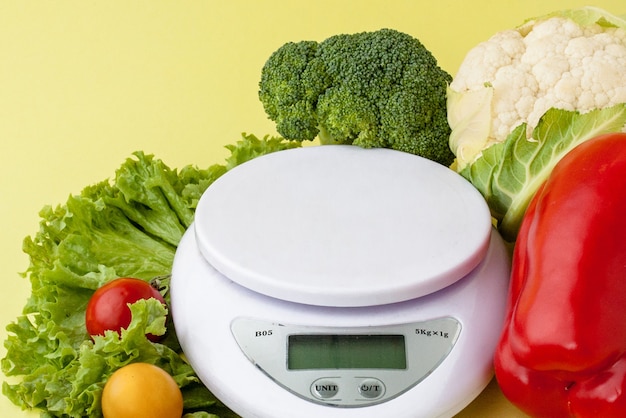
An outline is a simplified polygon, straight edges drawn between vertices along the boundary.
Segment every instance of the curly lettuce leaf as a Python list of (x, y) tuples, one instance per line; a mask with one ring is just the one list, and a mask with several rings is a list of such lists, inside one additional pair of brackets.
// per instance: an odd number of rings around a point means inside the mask
[(301, 143), (293, 141), (286, 141), (280, 137), (273, 137), (265, 136), (262, 140), (252, 136), (246, 136), (244, 133), (243, 139), (234, 144), (230, 144), (225, 146), (232, 154), (226, 158), (226, 169), (229, 170), (237, 166), (255, 158), (275, 151), (301, 147)]
[[(146, 156), (141, 153), (136, 153), (137, 160), (128, 159), (116, 173), (115, 188), (110, 188), (108, 194), (101, 194), (101, 198), (107, 205), (118, 208), (129, 220), (143, 226), (145, 232), (174, 246), (178, 243), (186, 228), (193, 218), (193, 212), (180, 195), (181, 183), (176, 172), (165, 166), (162, 161), (155, 160), (150, 156)], [(141, 182), (143, 187), (137, 187)]]
[[(24, 275), (30, 280), (31, 294), (20, 316), (7, 326), (8, 336), (4, 343), (7, 351), (0, 364), (4, 373), (18, 383), (3, 383), (3, 393), (15, 404), (25, 409), (40, 408), (42, 417), (98, 417), (100, 393), (106, 379), (116, 368), (133, 361), (144, 361), (159, 365), (172, 373), (184, 394), (185, 413), (190, 417), (236, 417), (202, 385), (189, 365), (185, 362), (170, 317), (166, 323), (161, 304), (139, 302), (133, 306), (133, 322), (121, 336), (113, 332), (91, 340), (85, 329), (85, 308), (93, 292), (103, 284), (118, 277), (129, 276), (149, 280), (158, 276), (167, 302), (167, 280), (178, 242), (191, 223), (200, 196), (214, 181), (231, 168), (257, 156), (297, 146), (280, 138), (259, 138), (244, 134), (236, 144), (227, 146), (231, 153), (225, 164), (216, 164), (205, 169), (187, 166), (179, 171), (171, 169), (153, 156), (138, 151), (121, 165), (112, 181), (106, 180), (84, 188), (80, 194), (70, 196), (64, 205), (44, 207), (39, 214), (41, 218), (38, 233), (23, 240), (23, 249), (31, 262)], [(152, 343), (145, 338), (145, 333), (162, 334), (167, 327), (168, 331), (162, 343)]]
[[(77, 355), (69, 357), (62, 368), (48, 362), (42, 362), (19, 384), (11, 385), (4, 383), (3, 391), (10, 399), (25, 407), (35, 406), (43, 407), (50, 416), (101, 417), (100, 398), (106, 380), (117, 369), (133, 362), (144, 362), (154, 364), (162, 368), (172, 375), (184, 394), (188, 387), (192, 390), (199, 386), (199, 381), (191, 368), (180, 355), (165, 345), (152, 343), (145, 337), (146, 331), (159, 336), (165, 334), (166, 309), (158, 300), (152, 299), (139, 301), (131, 305), (132, 320), (128, 328), (122, 331), (121, 335), (115, 332), (108, 332), (103, 336), (97, 336), (92, 339), (84, 339), (77, 349)], [(11, 350), (11, 356), (4, 361), (19, 362), (32, 362), (27, 353)], [(218, 404), (217, 400), (205, 389), (202, 397), (211, 404)], [(205, 400), (203, 407), (208, 406)]]
[(545, 113), (532, 133), (532, 137), (527, 139), (527, 124), (521, 124), (510, 134), (504, 142), (496, 144), (483, 151), (481, 157), (461, 170), (460, 174), (467, 179), (479, 190), (486, 200), (500, 232), (506, 240), (512, 242), (516, 239), (517, 233), (528, 204), (539, 187), (547, 179), (553, 168), (564, 155), (578, 145), (601, 134), (620, 131), (626, 122), (626, 103), (582, 113), (552, 108)]

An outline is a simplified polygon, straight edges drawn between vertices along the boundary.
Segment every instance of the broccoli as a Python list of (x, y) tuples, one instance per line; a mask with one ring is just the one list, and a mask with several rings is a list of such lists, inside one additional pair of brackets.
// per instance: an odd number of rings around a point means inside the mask
[(416, 154), (448, 166), (453, 162), (454, 157), (448, 142), (450, 131), (446, 114), (446, 88), (453, 78), (439, 67), (435, 58), (420, 41), (407, 34), (390, 29), (382, 29), (378, 31), (335, 35), (321, 42), (310, 41), (290, 42), (283, 45), (271, 55), (263, 67), (259, 84), (259, 98), (269, 118), (275, 122), (277, 131), (286, 139), (300, 141), (319, 138), (320, 143), (354, 144), (364, 147), (385, 147)]

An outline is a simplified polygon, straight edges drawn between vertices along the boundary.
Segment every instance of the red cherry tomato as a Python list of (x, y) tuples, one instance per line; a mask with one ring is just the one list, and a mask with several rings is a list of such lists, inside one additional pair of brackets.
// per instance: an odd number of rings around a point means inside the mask
[[(127, 328), (131, 321), (131, 312), (128, 304), (133, 303), (141, 299), (147, 299), (154, 298), (160, 301), (165, 305), (165, 301), (160, 293), (146, 281), (135, 278), (118, 278), (107, 283), (95, 291), (88, 303), (85, 316), (87, 332), (91, 335), (104, 335), (104, 331), (111, 330), (118, 332), (123, 328)], [(162, 336), (156, 336), (148, 333), (147, 337), (154, 342), (161, 340)]]

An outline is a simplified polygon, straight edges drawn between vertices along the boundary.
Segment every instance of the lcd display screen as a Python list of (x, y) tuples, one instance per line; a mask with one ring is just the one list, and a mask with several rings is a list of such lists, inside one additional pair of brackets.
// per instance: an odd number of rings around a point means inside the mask
[(288, 340), (288, 351), (287, 366), (289, 370), (320, 369), (406, 369), (407, 364), (405, 342), (404, 335), (289, 335)]

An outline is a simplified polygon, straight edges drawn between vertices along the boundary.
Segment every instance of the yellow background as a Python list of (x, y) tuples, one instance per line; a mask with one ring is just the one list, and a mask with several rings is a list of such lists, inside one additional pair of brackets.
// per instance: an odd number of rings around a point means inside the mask
[[(256, 94), (261, 67), (270, 54), (286, 41), (322, 40), (331, 35), (391, 27), (419, 38), (438, 59), (441, 66), (454, 75), (467, 50), (497, 31), (521, 24), (523, 19), (558, 9), (584, 6), (587, 1), (513, 0), (418, 0), (377, 0), (152, 1), (0, 1), (0, 276), (0, 339), (6, 339), (5, 325), (19, 314), (29, 293), (29, 283), (17, 273), (26, 270), (28, 260), (21, 250), (21, 239), (36, 232), (40, 207), (64, 203), (69, 194), (78, 193), (85, 186), (113, 176), (115, 169), (136, 149), (155, 154), (173, 168), (191, 164), (203, 166), (222, 161), (228, 155), (223, 146), (238, 140), (242, 131), (262, 135), (276, 133), (272, 123), (267, 120)], [(460, 416), (503, 417), (521, 416), (502, 396), (494, 383)], [(16, 409), (6, 398), (0, 395), (0, 417), (37, 416)], [(597, 1), (593, 4), (617, 14), (626, 13), (624, 0)]]

